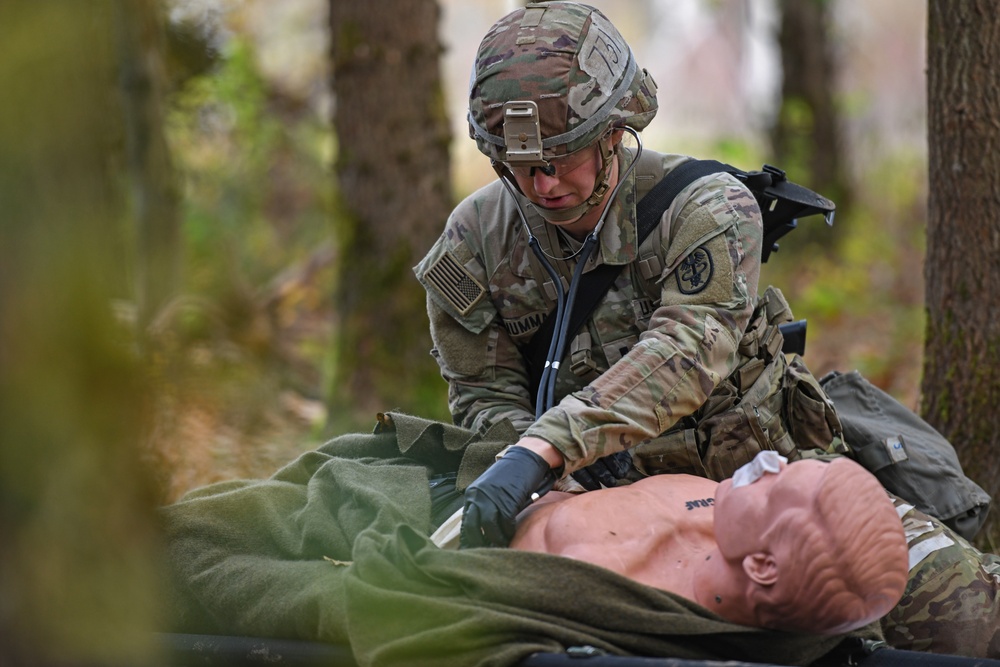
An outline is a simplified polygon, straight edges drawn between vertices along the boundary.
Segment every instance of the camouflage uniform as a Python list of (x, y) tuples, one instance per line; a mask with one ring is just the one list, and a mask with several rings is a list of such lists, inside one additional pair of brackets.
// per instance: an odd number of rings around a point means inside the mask
[(901, 499), (895, 498), (894, 503), (903, 522), (910, 553), (910, 577), (902, 599), (895, 609), (881, 620), (886, 640), (893, 648), (977, 657), (1000, 658), (1000, 556), (982, 553), (937, 520), (921, 512)]
[[(777, 291), (758, 296), (762, 234), (761, 214), (754, 197), (736, 178), (721, 174), (703, 178), (681, 191), (654, 231), (637, 247), (636, 202), (669, 172), (688, 158), (643, 151), (634, 170), (630, 150), (617, 148), (621, 189), (610, 189), (611, 131), (642, 131), (657, 112), (656, 86), (613, 25), (597, 10), (577, 3), (547, 2), (516, 10), (493, 25), (479, 46), (470, 87), (469, 132), (501, 178), (470, 196), (454, 210), (440, 239), (414, 271), (427, 289), (434, 353), (450, 386), (450, 407), (456, 423), (474, 430), (507, 417), (523, 435), (541, 437), (563, 452), (567, 474), (609, 454), (629, 449), (640, 473), (688, 472), (723, 479), (765, 447), (795, 459), (795, 447), (829, 446), (839, 432), (832, 406), (801, 362), (785, 363), (777, 323), (791, 315)], [(536, 421), (523, 349), (556, 304), (557, 288), (528, 243), (527, 227), (568, 288), (581, 245), (554, 225), (603, 204), (610, 190), (613, 196), (589, 271), (602, 263), (625, 268), (571, 345), (556, 378), (556, 404)], [(602, 165), (589, 200), (567, 212), (535, 208), (516, 188), (513, 168), (549, 168), (551, 159), (599, 145)], [(805, 397), (800, 412), (784, 395)], [(801, 433), (790, 432), (792, 422), (804, 424)]]
[[(462, 201), (453, 213), (441, 238), (415, 270), (426, 288), (435, 355), (450, 386), (450, 407), (457, 423), (472, 429), (507, 417), (523, 434), (541, 437), (556, 446), (566, 458), (568, 472), (659, 435), (703, 405), (718, 385), (745, 360), (737, 350), (756, 303), (762, 228), (757, 202), (744, 186), (728, 175), (709, 176), (683, 190), (640, 249), (636, 247), (636, 200), (684, 157), (647, 153), (611, 205), (594, 264), (626, 265), (614, 286), (576, 338), (559, 372), (557, 392), (563, 399), (536, 422), (529, 394), (527, 367), (520, 351), (556, 304), (554, 286), (529, 249), (511, 197), (495, 182)], [(548, 256), (571, 256), (577, 243), (526, 208), (533, 232)], [(462, 278), (470, 290), (459, 298), (441, 286), (447, 271)], [(575, 261), (552, 262), (568, 284)], [(619, 154), (625, 165), (632, 156)]]

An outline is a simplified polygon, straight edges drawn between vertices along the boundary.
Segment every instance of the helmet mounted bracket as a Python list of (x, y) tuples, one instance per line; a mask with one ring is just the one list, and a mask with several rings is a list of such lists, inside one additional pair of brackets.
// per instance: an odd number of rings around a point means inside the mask
[(503, 106), (503, 127), (505, 147), (505, 162), (515, 166), (536, 167), (548, 168), (549, 164), (543, 157), (543, 145), (537, 104), (531, 100), (515, 100), (506, 102)]

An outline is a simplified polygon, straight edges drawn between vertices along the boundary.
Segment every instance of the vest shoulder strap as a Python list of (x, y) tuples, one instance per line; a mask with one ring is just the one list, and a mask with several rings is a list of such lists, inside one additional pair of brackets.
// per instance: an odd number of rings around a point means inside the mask
[[(730, 173), (746, 185), (756, 198), (761, 210), (764, 230), (761, 261), (766, 262), (771, 252), (777, 248), (777, 240), (797, 226), (797, 218), (822, 213), (831, 225), (835, 208), (833, 202), (805, 188), (787, 180), (785, 172), (767, 164), (761, 171), (747, 172), (717, 160), (691, 160), (680, 165), (664, 176), (636, 205), (637, 219), (637, 248), (658, 225), (664, 212), (683, 189), (700, 178), (717, 173)], [(581, 276), (581, 280), (566, 331), (568, 336), (573, 336), (588, 318), (610, 288), (623, 267), (604, 264)], [(534, 403), (557, 318), (551, 313), (522, 351), (528, 366), (531, 396)]]

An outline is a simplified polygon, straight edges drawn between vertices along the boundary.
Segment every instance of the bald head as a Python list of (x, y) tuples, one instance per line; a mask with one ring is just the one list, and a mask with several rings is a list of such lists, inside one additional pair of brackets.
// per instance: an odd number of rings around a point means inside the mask
[[(748, 487), (721, 489), (716, 509), (716, 530), (721, 550), (727, 559), (741, 558), (750, 581), (748, 596), (759, 626), (824, 634), (842, 633), (874, 621), (892, 609), (901, 597), (908, 577), (907, 547), (901, 523), (887, 494), (875, 477), (850, 459), (838, 459), (830, 463), (808, 460), (788, 464), (777, 474), (766, 474)], [(736, 530), (743, 536), (729, 533)]]

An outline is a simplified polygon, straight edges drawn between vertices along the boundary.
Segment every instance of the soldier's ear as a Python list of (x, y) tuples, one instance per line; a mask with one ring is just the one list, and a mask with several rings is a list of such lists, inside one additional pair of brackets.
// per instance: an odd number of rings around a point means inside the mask
[(742, 564), (744, 571), (749, 578), (756, 583), (762, 586), (771, 586), (777, 581), (778, 575), (778, 566), (775, 557), (771, 554), (764, 552), (757, 552), (744, 557)]

